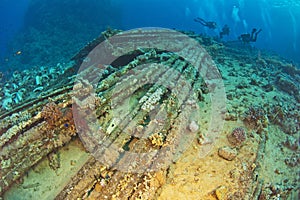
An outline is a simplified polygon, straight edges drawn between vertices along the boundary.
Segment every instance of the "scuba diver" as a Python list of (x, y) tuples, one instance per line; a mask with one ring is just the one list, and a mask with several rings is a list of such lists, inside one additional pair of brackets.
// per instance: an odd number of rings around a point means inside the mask
[(228, 36), (230, 32), (230, 29), (228, 25), (227, 24), (223, 26), (222, 31), (219, 33), (220, 35), (221, 40), (223, 37), (223, 35), (227, 35)]
[(206, 21), (201, 18), (198, 17), (194, 19), (194, 21), (199, 23), (203, 25), (204, 26), (208, 27), (210, 29), (215, 29), (217, 26), (216, 22), (214, 22)]
[(256, 42), (257, 38), (257, 36), (262, 30), (263, 29), (259, 29), (258, 32), (256, 28), (253, 28), (252, 31), (251, 36), (249, 33), (245, 34), (241, 34), (238, 39), (244, 42), (245, 43)]

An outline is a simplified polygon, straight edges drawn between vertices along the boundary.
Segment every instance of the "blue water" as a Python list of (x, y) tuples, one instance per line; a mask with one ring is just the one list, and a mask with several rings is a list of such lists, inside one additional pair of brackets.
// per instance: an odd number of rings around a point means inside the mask
[(17, 34), (21, 27), (22, 27), (23, 23), (24, 16), (30, 0), (19, 0), (16, 2), (14, 2), (10, 0), (1, 0), (0, 5), (0, 25), (1, 23), (0, 30), (0, 58), (3, 59), (5, 54), (9, 52), (7, 52), (7, 47), (8, 43), (12, 40), (15, 34)]
[[(26, 66), (62, 62), (68, 59), (89, 41), (98, 35), (108, 26), (125, 30), (140, 27), (156, 26), (160, 27), (194, 31), (212, 36), (218, 36), (222, 27), (226, 24), (231, 28), (230, 35), (222, 39), (226, 41), (236, 40), (240, 34), (251, 32), (252, 28), (261, 28), (262, 32), (258, 35), (258, 40), (252, 45), (258, 48), (270, 50), (296, 62), (300, 62), (300, 14), (300, 0), (294, 0), (185, 0), (130, 0), (126, 1), (116, 0), (81, 0), (76, 1), (66, 0), (20, 0), (16, 1), (6, 0), (0, 0), (0, 69), (5, 71), (8, 67), (14, 70)], [(218, 26), (216, 30), (211, 30), (193, 21), (196, 16), (209, 21), (215, 21)], [(22, 54), (17, 54), (18, 50)]]
[[(178, 0), (172, 0), (164, 1), (162, 5), (160, 0), (132, 0), (130, 1), (124, 1), (123, 8), (122, 22), (126, 28), (130, 28), (146, 26), (157, 26), (182, 29), (187, 30), (193, 30), (199, 33), (205, 33), (211, 35), (217, 35), (224, 24), (228, 24), (231, 29), (231, 34), (224, 40), (236, 40), (239, 35), (243, 33), (251, 32), (252, 28), (260, 28), (263, 30), (255, 44), (256, 47), (275, 51), (286, 57), (300, 62), (300, 0), (289, 1), (279, 0), (281, 1), (271, 0), (190, 0), (186, 1)], [(218, 29), (214, 31), (208, 29), (193, 21), (196, 16), (218, 23)]]

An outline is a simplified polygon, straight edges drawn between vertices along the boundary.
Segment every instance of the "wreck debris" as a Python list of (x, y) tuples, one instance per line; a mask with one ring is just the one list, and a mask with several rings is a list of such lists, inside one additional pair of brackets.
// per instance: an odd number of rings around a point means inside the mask
[[(86, 69), (87, 74), (93, 73), (92, 79), (83, 78), (74, 84), (74, 77), (72, 73), (83, 62), (87, 64), (92, 61), (85, 57), (104, 37), (89, 44), (87, 48), (74, 57), (74, 62), (71, 68), (65, 70), (68, 81), (59, 83), (55, 89), (49, 89), (42, 79), (35, 90), (40, 96), (33, 100), (21, 94), (17, 101), (6, 100), (6, 106), (13, 110), (1, 109), (0, 122), (1, 151), (0, 190), (1, 195), (6, 191), (19, 179), (25, 176), (29, 169), (47, 156), (52, 160), (51, 165), (54, 169), (58, 170), (60, 166), (59, 154), (55, 154), (61, 146), (65, 145), (80, 132), (97, 139), (98, 143), (102, 142), (112, 148), (106, 149), (93, 149), (95, 153), (100, 153), (107, 162), (101, 162), (91, 156), (88, 160), (76, 174), (57, 195), (55, 199), (75, 199), (79, 198), (102, 199), (118, 199), (135, 198), (156, 199), (165, 184), (174, 184), (168, 177), (172, 169), (167, 166), (165, 159), (174, 166), (184, 149), (182, 146), (189, 145), (194, 137), (204, 137), (203, 133), (208, 123), (200, 120), (201, 115), (194, 111), (202, 108), (203, 104), (209, 104), (208, 97), (215, 91), (219, 89), (218, 84), (213, 81), (206, 81), (206, 86), (202, 76), (191, 63), (185, 62), (177, 55), (155, 49), (139, 49), (133, 52), (127, 52), (126, 56), (130, 57), (131, 61), (116, 61), (114, 66), (108, 66), (96, 65)], [(243, 187), (240, 192), (232, 194), (228, 186), (223, 185), (213, 190), (216, 197), (220, 199), (228, 197), (255, 199), (259, 197), (269, 196), (273, 197), (270, 191), (277, 195), (285, 193), (266, 185), (260, 173), (263, 168), (266, 142), (268, 138), (268, 127), (273, 121), (269, 121), (271, 114), (259, 107), (252, 106), (245, 112), (233, 106), (234, 117), (227, 117), (232, 123), (236, 123), (239, 115), (245, 113), (242, 117), (245, 124), (252, 132), (248, 133), (247, 142), (253, 142), (254, 138), (259, 141), (259, 148), (252, 150), (256, 157), (256, 162), (243, 165), (245, 171), (231, 171), (231, 178), (239, 180), (243, 178)], [(218, 155), (225, 159), (218, 159), (230, 164), (239, 162), (241, 152), (231, 147), (224, 146), (218, 149)], [(245, 128), (236, 128), (232, 133), (231, 143), (238, 148), (246, 139)], [(212, 79), (217, 78), (206, 68), (207, 56), (197, 55), (191, 50), (189, 58), (198, 57), (197, 62), (205, 63), (202, 72)], [(287, 167), (294, 168), (299, 164), (299, 159), (295, 154), (285, 160)], [(283, 148), (287, 147), (293, 151), (298, 151), (297, 144), (294, 140), (290, 139), (282, 143)], [(199, 139), (200, 148), (205, 145), (214, 143), (214, 138), (205, 138)], [(151, 153), (138, 159), (127, 152), (142, 153)], [(244, 98), (242, 90), (249, 88), (243, 86), (238, 89), (239, 97)], [(98, 147), (94, 140), (84, 140), (92, 147)], [(220, 56), (221, 49), (211, 48), (215, 56)], [(115, 56), (124, 53), (124, 47), (114, 51)], [(108, 38), (118, 32), (111, 31), (104, 38)], [(279, 112), (274, 117), (274, 122), (282, 117)], [(144, 166), (154, 166), (153, 170), (145, 170)], [(20, 90), (20, 86), (11, 86), (6, 87)], [(90, 121), (84, 120), (78, 116), (89, 117)], [(231, 95), (228, 99), (231, 101), (235, 100), (235, 96)], [(73, 113), (73, 109), (86, 112)], [(226, 64), (228, 60), (224, 57), (221, 61)], [(136, 30), (137, 35), (141, 34), (143, 30)], [(101, 74), (99, 82), (95, 81), (99, 74)], [(208, 133), (213, 133), (215, 129), (209, 129)], [(285, 191), (294, 189), (286, 187)], [(226, 113), (223, 106), (221, 112)], [(31, 76), (31, 82), (36, 80)], [(119, 170), (121, 165), (125, 170)], [(52, 74), (56, 69), (51, 69)], [(200, 180), (196, 175), (195, 179)], [(16, 77), (21, 76), (16, 73)], [(141, 173), (131, 173), (136, 171)]]

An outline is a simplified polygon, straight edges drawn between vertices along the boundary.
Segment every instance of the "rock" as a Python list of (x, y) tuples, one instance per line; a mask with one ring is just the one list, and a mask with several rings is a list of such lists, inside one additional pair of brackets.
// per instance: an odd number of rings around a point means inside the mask
[(237, 155), (238, 153), (236, 149), (231, 148), (227, 146), (225, 146), (220, 148), (219, 147), (218, 154), (219, 156), (229, 161), (233, 160)]
[(194, 121), (192, 121), (189, 125), (189, 127), (188, 127), (191, 132), (194, 133), (198, 131), (199, 129), (199, 125)]

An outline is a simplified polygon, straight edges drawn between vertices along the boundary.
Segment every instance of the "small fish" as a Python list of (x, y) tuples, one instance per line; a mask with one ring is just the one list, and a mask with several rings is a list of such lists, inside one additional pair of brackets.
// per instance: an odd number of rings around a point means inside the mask
[(16, 55), (21, 55), (22, 53), (22, 51), (18, 51), (17, 50)]

